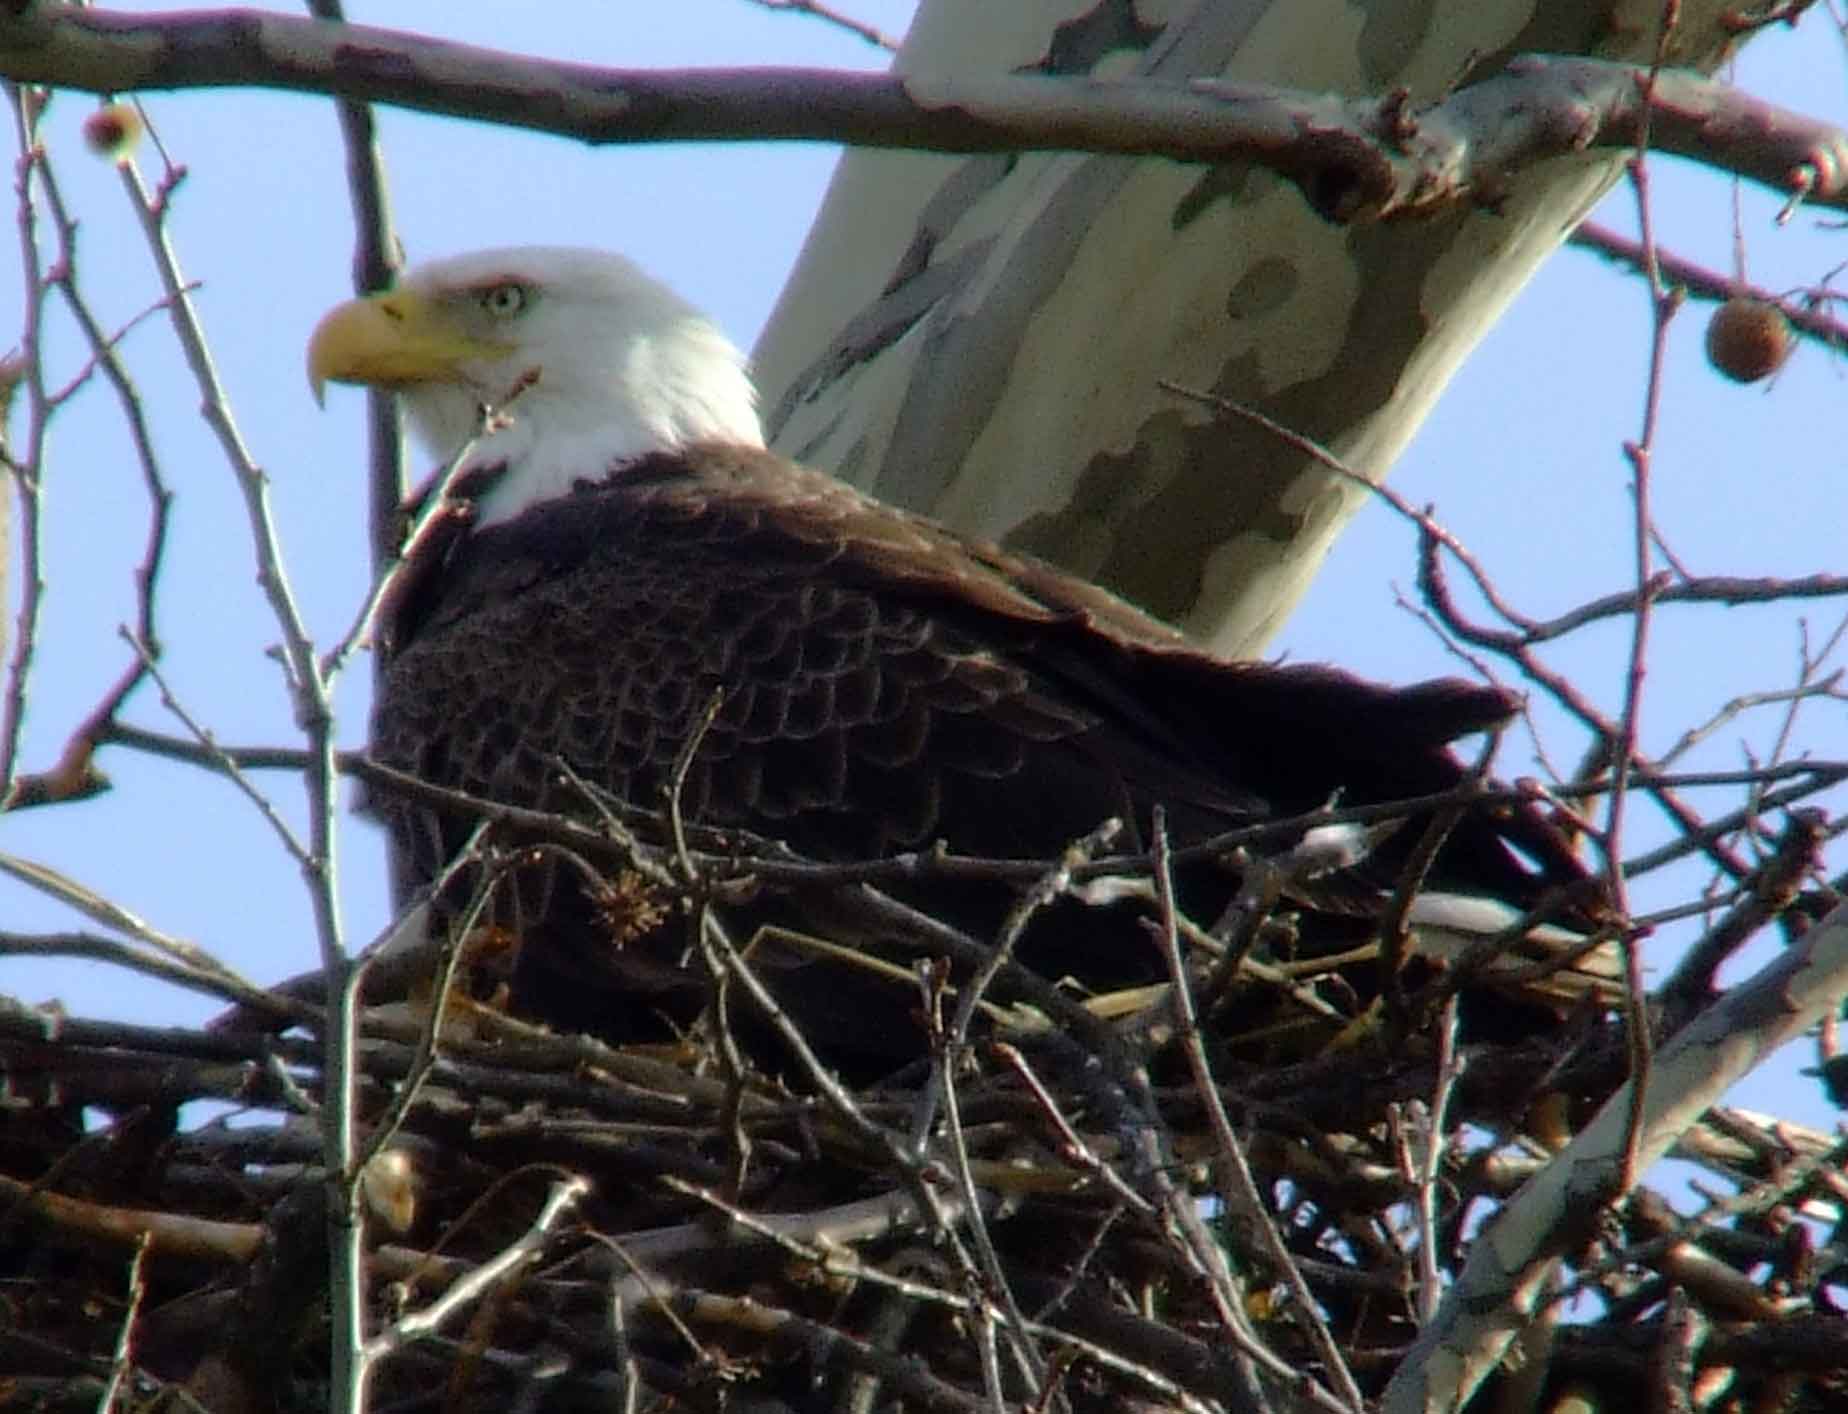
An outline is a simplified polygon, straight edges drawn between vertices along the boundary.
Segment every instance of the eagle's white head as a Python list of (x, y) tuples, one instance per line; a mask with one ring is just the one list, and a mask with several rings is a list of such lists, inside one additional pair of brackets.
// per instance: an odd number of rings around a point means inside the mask
[(709, 319), (622, 256), (600, 250), (566, 247), (516, 247), (461, 255), (417, 265), (389, 292), (343, 303), (324, 316), (309, 342), (308, 371), (317, 399), (329, 380), (398, 390), (417, 436), (432, 456), (447, 462), (477, 430), (482, 405), (507, 413), (470, 451), (462, 469), (505, 463), (507, 472), (479, 502), (479, 525), (507, 519), (531, 505), (566, 493), (577, 480), (596, 477), (620, 461), (706, 439), (763, 445), (744, 357)]

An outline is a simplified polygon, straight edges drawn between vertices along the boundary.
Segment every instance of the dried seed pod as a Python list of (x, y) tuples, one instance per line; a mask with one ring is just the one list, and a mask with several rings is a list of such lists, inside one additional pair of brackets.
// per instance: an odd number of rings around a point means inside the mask
[(143, 131), (143, 122), (138, 111), (131, 104), (116, 102), (99, 107), (85, 119), (82, 130), (85, 143), (97, 155), (116, 162), (127, 161)]
[(1781, 309), (1769, 301), (1737, 295), (1724, 302), (1713, 315), (1706, 332), (1706, 349), (1710, 364), (1727, 378), (1743, 383), (1759, 381), (1777, 370), (1787, 358), (1794, 340), (1790, 322)]

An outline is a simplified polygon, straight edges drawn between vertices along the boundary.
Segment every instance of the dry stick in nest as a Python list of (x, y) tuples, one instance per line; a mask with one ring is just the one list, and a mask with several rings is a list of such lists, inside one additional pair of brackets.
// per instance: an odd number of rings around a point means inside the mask
[[(1160, 920), (1155, 932), (1170, 974), (1172, 1003), (1181, 1043), (1211, 1125), (1223, 1177), (1218, 1193), (1245, 1231), (1256, 1234), (1291, 1291), (1294, 1316), (1304, 1324), (1312, 1342), (1319, 1350), (1339, 1401), (1356, 1414), (1364, 1410), (1366, 1404), (1343, 1355), (1321, 1317), (1308, 1285), (1272, 1220), (1226, 1112), (1204, 1048), (1184, 958), (1181, 953), (1164, 811), (1157, 805), (1152, 822), (1155, 880), (1159, 892)], [(1430, 844), (1433, 856), (1442, 835)]]
[(366, 1343), (364, 1355), (368, 1362), (379, 1360), (425, 1334), (433, 1333), (447, 1318), (481, 1298), (538, 1259), (553, 1230), (591, 1187), (586, 1179), (574, 1176), (555, 1182), (538, 1216), (517, 1240), (452, 1283), (445, 1293), (420, 1310), (402, 1315)]
[(700, 946), (710, 956), (709, 966), (722, 970), (738, 983), (801, 1067), (807, 1081), (814, 1086), (825, 1106), (874, 1152), (883, 1154), (903, 1177), (921, 1211), (930, 1214), (934, 1228), (954, 1243), (953, 1225), (943, 1213), (941, 1198), (926, 1172), (931, 1165), (925, 1156), (911, 1151), (901, 1138), (868, 1118), (853, 1095), (822, 1062), (799, 1027), (787, 1015), (728, 938), (710, 910), (701, 915)]
[(706, 1240), (710, 1240), (709, 1238)]
[[(1222, 1391), (1206, 1371), (1210, 1363), (1200, 1357), (1201, 1344), (1181, 1337), (1189, 1355), (1178, 1359), (1141, 1361), (1124, 1356), (1122, 1349), (1099, 1338), (1089, 1338), (1049, 1322), (1049, 1314), (1066, 1304), (1072, 1293), (1069, 1287), (1049, 1298), (1035, 1287), (1040, 1316), (1025, 1321), (1022, 1330), (1029, 1336), (1053, 1343), (1135, 1383), (1153, 1397), (1177, 1401), (1185, 1408), (1202, 1412), (1215, 1407)], [(788, 1218), (767, 1219), (726, 1205), (718, 1195), (669, 1180), (672, 1185), (711, 1204), (743, 1228), (765, 1237), (799, 1260), (833, 1276), (873, 1283), (912, 1300), (975, 1316), (985, 1299), (981, 1293), (959, 1293), (942, 1284), (925, 1283), (859, 1262), (840, 1241), (821, 1233), (804, 1242), (791, 1237)], [(997, 1207), (998, 1199), (984, 1197), (984, 1210)], [(1160, 1322), (1143, 1319), (1144, 1327), (1160, 1330)], [(932, 1261), (933, 1270), (945, 1265)]]
[[(499, 883), (499, 870), (484, 873), (476, 882), (470, 900), (442, 947), (432, 989), (429, 1014), (419, 1036), (410, 1071), (382, 1115), (362, 1141), (354, 1159), (354, 1171), (363, 1175), (394, 1137), (410, 1111), (434, 1063), (453, 984), (467, 942)], [(390, 947), (393, 940), (424, 912), (428, 900), (439, 896), (452, 880), (480, 860), (491, 827), (482, 821), (425, 893), (425, 903), (412, 903), (388, 929), (379, 946), (358, 959), (353, 982), (354, 988), (362, 988), (371, 958)]]
[(988, 1313), (991, 1302), (998, 1302), (1006, 1315), (1010, 1347), (1039, 1405), (1052, 1396), (1055, 1387), (1049, 1384), (1046, 1357), (1025, 1334), (1026, 1323), (983, 1217), (969, 1160), (958, 1102), (956, 1072), (967, 1050), (969, 1029), (986, 992), (1009, 961), (1035, 915), (1072, 889), (1074, 869), (1110, 844), (1122, 828), (1113, 818), (1067, 848), (1059, 864), (1022, 895), (1004, 923), (991, 957), (965, 985), (949, 1026), (942, 1024), (940, 999), (925, 1010), (931, 1025), (931, 1069), (911, 1130), (914, 1146), (935, 1129), (936, 1101), (941, 1098), (953, 1171), (969, 1212), (971, 1229), (988, 1298), (982, 1303), (981, 1354), (990, 1396), (999, 1404), (1002, 1398), (1000, 1381), (992, 1359), (994, 1324)]
[[(714, 692), (675, 756), (665, 794), (672, 845), (672, 863), (690, 903), (688, 922), (690, 950), (703, 960), (712, 990), (711, 1000), (695, 1026), (711, 1035), (717, 1051), (725, 1086), (725, 1099), (721, 1121), (731, 1159), (731, 1173), (726, 1192), (734, 1198), (744, 1191), (751, 1154), (751, 1142), (740, 1119), (748, 1069), (731, 1023), (730, 1008), (732, 984), (730, 971), (721, 963), (714, 939), (724, 940), (722, 925), (714, 913), (712, 895), (691, 855), (683, 809), (684, 788), (692, 763), (730, 693), (722, 687)], [(725, 949), (733, 952), (729, 939), (722, 941)]]
[[(719, 880), (743, 871), (775, 884), (875, 884), (951, 876), (1027, 884), (1045, 872), (1046, 861), (958, 856), (940, 848), (904, 852), (874, 860), (840, 863), (808, 860), (776, 842), (739, 829), (686, 826), (694, 859)], [(661, 826), (660, 813), (620, 801), (573, 777), (574, 786), (586, 800), (595, 800), (599, 816), (631, 827), (606, 839), (566, 814), (515, 807), (429, 782), (350, 752), (337, 755), (339, 769), (375, 789), (395, 793), (414, 803), (498, 821), (538, 838), (577, 848), (590, 858), (644, 867), (622, 851), (633, 848), (651, 860), (665, 861), (667, 852), (641, 840), (636, 831)], [(1348, 806), (1242, 826), (1174, 851), (1177, 864), (1297, 837), (1315, 825), (1365, 824), (1430, 812), (1465, 801), (1485, 806), (1532, 804), (1538, 790), (1556, 810), (1566, 801), (1604, 795), (1609, 787), (1594, 780), (1539, 786), (1530, 782), (1495, 790), (1465, 785), (1444, 792), (1366, 806)], [(1762, 788), (1796, 777), (1794, 784), (1759, 801), (1760, 812), (1782, 808), (1848, 780), (1848, 760), (1795, 760), (1736, 770), (1673, 772), (1639, 767), (1631, 777), (1636, 785), (1667, 791), (1734, 785)], [(209, 752), (188, 740), (114, 721), (103, 728), (98, 744), (119, 745), (222, 774), (221, 755), (245, 770), (301, 771), (310, 763), (306, 751), (276, 747), (220, 746)], [(1103, 857), (1078, 872), (1081, 879), (1148, 869), (1146, 856)], [(1630, 878), (1689, 852), (1684, 840), (1630, 860), (1625, 869)], [(1748, 816), (1741, 813), (1713, 835), (1735, 831)]]
[[(708, 940), (718, 953), (718, 962), (730, 969), (748, 988), (755, 983), (748, 967), (744, 966), (722, 934), (708, 931)], [(972, 1016), (974, 1007), (980, 1001), (980, 981), (967, 987), (962, 999), (963, 1019), (962, 1025), (966, 1027), (968, 1017)], [(991, 1290), (1004, 1288), (1005, 1277), (1000, 1274), (998, 1259), (984, 1255), (988, 1259), (982, 1264), (987, 1268), (988, 1284)], [(772, 1012), (773, 1025), (788, 1026), (785, 1037), (792, 1043), (792, 1049), (800, 1055), (803, 1048), (799, 1043), (799, 1035), (774, 1008), (770, 1007), (765, 1010)], [(1005, 961), (1007, 949), (1003, 947), (988, 953), (986, 973), (992, 977), (999, 969), (998, 964)], [(1041, 899), (1049, 899), (1059, 890), (1050, 887), (1042, 891)], [(1023, 928), (1030, 911), (1023, 909), (1016, 920)], [(989, 1376), (991, 1390), (995, 1387), (996, 1375), (991, 1366)], [(818, 1063), (810, 1062), (810, 1072), (819, 1070)], [(1202, 1249), (1197, 1242), (1192, 1249), (1198, 1255)], [(973, 1182), (966, 1185), (968, 1191), (973, 1192)], [(1017, 1328), (1020, 1319), (1016, 1313), (1014, 1320)], [(761, 1005), (768, 997), (757, 997)], [(953, 1101), (954, 1096), (952, 1091), (948, 1097)], [(1069, 861), (1066, 872), (1069, 873)]]

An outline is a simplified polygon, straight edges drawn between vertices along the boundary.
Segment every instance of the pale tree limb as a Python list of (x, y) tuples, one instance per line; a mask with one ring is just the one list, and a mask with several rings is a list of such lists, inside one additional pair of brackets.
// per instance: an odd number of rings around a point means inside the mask
[[(960, 159), (856, 150), (845, 155), (795, 272), (753, 355), (775, 447), (893, 501), (1045, 557), (1106, 584), (1233, 656), (1256, 654), (1285, 619), (1364, 495), (1252, 429), (1229, 429), (1160, 397), (1162, 378), (1244, 403), (1323, 444), (1378, 483), (1470, 350), (1541, 261), (1618, 174), (1613, 158), (1591, 154), (1521, 170), (1492, 214), (1460, 211), (1428, 224), (1331, 231), (1275, 178), (1240, 161), (1205, 172), (1162, 164), (1035, 154)], [(1075, 13), (1055, 0), (923, 0), (897, 64), (906, 73), (1023, 72), (1186, 81), (1207, 76), (1353, 94), (1409, 93), (1405, 111), (1452, 94), (1443, 111), (1460, 114), (1495, 92), (1514, 55), (1536, 44), (1532, 4), (1494, 0), (1456, 10), (1395, 6), (1390, 50), (1372, 19), (1339, 0), (1207, 0), (1194, 6), (1136, 7), (1133, 27), (1115, 6)], [(1545, 8), (1548, 46), (1644, 65), (1654, 60), (1661, 0), (1556, 0)], [(1742, 14), (1725, 0), (1686, 0), (1668, 62), (1709, 72), (1738, 44)], [(1519, 468), (1491, 468), (1513, 485)]]
[(1382, 1397), (1382, 1414), (1415, 1414), (1460, 1408), (1495, 1367), (1545, 1295), (1558, 1263), (1584, 1241), (1598, 1218), (1627, 1195), (1617, 1184), (1665, 1155), (1736, 1081), (1831, 1012), (1848, 990), (1848, 905), (1842, 905), (1756, 976), (1727, 993), (1658, 1050), (1634, 1139), (1634, 1164), (1627, 1162), (1636, 1080), (1627, 1081), (1561, 1153), (1529, 1181), (1473, 1243), (1470, 1258), (1433, 1321), (1423, 1330)]
[(805, 69), (638, 71), (600, 68), (514, 55), (397, 31), (254, 12), (182, 12), (145, 16), (87, 8), (42, 5), (0, 25), (0, 72), (16, 80), (109, 92), (256, 86), (323, 94), (555, 133), (592, 142), (807, 140), (953, 153), (1080, 151), (1207, 162), (1250, 161), (1296, 181), (1321, 215), (1342, 221), (1431, 213), (1461, 202), (1494, 203), (1515, 173), (1540, 160), (1600, 148), (1630, 148), (1647, 127), (1657, 150), (1695, 158), (1818, 205), (1848, 205), (1848, 133), (1690, 72), (1648, 75), (1629, 64), (1568, 56), (1526, 58), (1434, 105), (1415, 107), (1404, 93), (1355, 100), (1266, 83), (1200, 79), (1085, 80), (1038, 75), (931, 73), (864, 74)]

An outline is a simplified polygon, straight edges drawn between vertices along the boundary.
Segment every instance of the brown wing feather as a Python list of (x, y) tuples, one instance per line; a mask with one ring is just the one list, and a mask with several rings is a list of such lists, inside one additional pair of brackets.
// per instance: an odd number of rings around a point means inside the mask
[[(748, 826), (825, 856), (865, 856), (942, 838), (970, 852), (1047, 854), (1112, 813), (1136, 820), (1158, 801), (1193, 835), (1268, 813), (1310, 810), (1338, 793), (1354, 803), (1440, 791), (1460, 779), (1448, 740), (1504, 719), (1515, 704), (1503, 693), (1454, 681), (1389, 690), (1328, 669), (1228, 663), (1187, 647), (1172, 630), (1090, 584), (868, 500), (836, 481), (753, 449), (712, 446), (646, 460), (450, 547), (438, 597), (401, 625), (376, 716), (372, 749), (383, 760), (439, 782), (525, 804), (551, 803), (548, 762), (556, 756), (622, 798), (657, 804), (674, 758), (716, 691), (728, 694), (689, 772), (685, 806), (696, 819)], [(1537, 817), (1518, 815), (1460, 832), (1444, 861), (1455, 885), (1531, 896), (1538, 882), (1501, 844), (1506, 833), (1557, 872), (1576, 869)]]
[[(1060, 701), (1024, 667), (923, 607), (835, 573), (849, 540), (821, 533), (827, 514), (804, 520), (794, 499), (751, 501), (688, 477), (623, 480), (473, 536), (451, 556), (440, 602), (401, 634), (375, 718), (373, 750), (382, 760), (447, 784), (527, 804), (551, 802), (545, 783), (554, 755), (620, 797), (657, 804), (676, 755), (717, 691), (727, 693), (689, 772), (684, 803), (692, 817), (755, 828), (826, 855), (864, 855), (921, 843), (945, 830), (947, 810), (1021, 774), (1035, 746), (1039, 772), (1070, 771), (1071, 818), (1092, 822), (1123, 807), (1122, 786), (1078, 745), (1099, 728), (1096, 713)], [(965, 847), (1004, 847), (1009, 854), (1046, 848), (1045, 831), (989, 828)], [(851, 542), (878, 553), (918, 551), (893, 535)], [(1008, 597), (998, 578), (990, 586), (999, 605)]]

